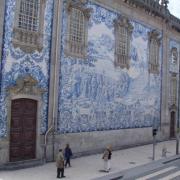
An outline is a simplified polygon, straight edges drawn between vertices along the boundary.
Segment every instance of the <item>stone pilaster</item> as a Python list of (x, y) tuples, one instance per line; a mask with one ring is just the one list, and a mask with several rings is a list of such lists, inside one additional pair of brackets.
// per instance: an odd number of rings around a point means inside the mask
[(5, 0), (1, 0), (0, 3), (0, 65), (2, 60), (2, 55), (3, 41), (3, 35), (4, 25), (4, 21), (5, 7)]
[[(54, 3), (54, 8), (53, 25), (52, 36), (51, 53), (50, 72), (50, 79), (49, 84), (50, 82), (49, 89), (49, 101), (48, 120), (48, 128), (49, 128), (53, 125), (54, 121), (53, 123), (54, 120), (57, 121), (58, 109), (58, 101), (59, 83), (59, 76), (60, 60), (61, 42), (61, 30), (62, 18), (61, 18), (63, 10), (62, 12), (63, 5), (62, 7), (63, 0), (55, 0)], [(55, 124), (57, 123), (56, 121)]]
[(162, 80), (161, 97), (161, 129), (163, 137), (164, 138), (169, 138), (169, 125), (170, 127), (169, 118), (168, 100), (169, 92), (169, 78), (168, 73), (169, 61), (168, 56), (169, 58), (169, 37), (168, 30), (168, 26), (164, 21), (163, 26), (163, 31), (162, 29), (163, 34), (162, 41), (163, 39), (162, 50)]

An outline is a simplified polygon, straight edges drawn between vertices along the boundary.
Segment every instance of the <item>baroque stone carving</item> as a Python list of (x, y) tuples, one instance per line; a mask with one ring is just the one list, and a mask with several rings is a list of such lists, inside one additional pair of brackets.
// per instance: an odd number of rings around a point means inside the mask
[[(114, 20), (115, 36), (115, 58), (114, 65), (116, 66), (120, 66), (121, 68), (125, 68), (129, 69), (130, 63), (130, 58), (129, 54), (130, 50), (130, 41), (133, 30), (133, 27), (129, 20), (129, 19), (124, 16), (119, 16), (118, 18)], [(122, 29), (123, 27), (126, 32), (123, 33), (126, 33), (122, 36), (126, 35), (127, 36), (125, 42), (122, 42), (123, 37), (120, 37), (119, 34), (122, 33), (121, 27)], [(122, 53), (123, 50), (121, 49), (124, 45), (125, 46), (124, 49), (125, 53)], [(125, 45), (122, 44), (125, 43)]]
[(27, 75), (23, 77), (19, 77), (16, 81), (16, 85), (14, 86), (9, 87), (8, 90), (11, 94), (20, 94), (37, 95), (41, 95), (45, 92), (47, 92), (44, 89), (37, 87), (38, 83), (38, 81), (31, 76), (29, 75)]
[(172, 111), (177, 111), (178, 107), (177, 109), (177, 105), (173, 104), (174, 105), (169, 105), (169, 110)]
[(39, 22), (37, 31), (33, 31), (24, 29), (20, 27), (19, 26), (19, 21), (20, 5), (21, 1), (18, 1), (16, 0), (16, 7), (15, 22), (13, 31), (13, 35), (12, 42), (15, 48), (19, 47), (20, 49), (26, 53), (33, 53), (36, 49), (39, 53), (43, 48), (43, 40), (44, 14), (45, 10), (46, 0), (39, 0), (39, 11), (38, 22)]
[(161, 5), (165, 7), (167, 9), (168, 8), (169, 0), (161, 0)]

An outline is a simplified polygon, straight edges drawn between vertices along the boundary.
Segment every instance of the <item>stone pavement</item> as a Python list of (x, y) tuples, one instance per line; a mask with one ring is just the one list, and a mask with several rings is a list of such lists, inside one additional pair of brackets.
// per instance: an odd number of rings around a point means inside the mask
[[(72, 159), (71, 163), (73, 167), (69, 168), (66, 168), (65, 171), (66, 178), (64, 179), (71, 180), (89, 180), (104, 176), (107, 174), (116, 173), (131, 168), (152, 162), (152, 148), (153, 150), (152, 144), (148, 145), (140, 146), (137, 147), (125, 149), (117, 151), (113, 151), (111, 163), (111, 171), (108, 173), (104, 173), (99, 171), (103, 168), (102, 154), (93, 155)], [(0, 180), (56, 180), (56, 170), (55, 163), (48, 163), (44, 165), (32, 168), (24, 169), (13, 171), (0, 171)], [(155, 160), (161, 159), (162, 152), (162, 148), (165, 144), (168, 150), (167, 157), (174, 156), (176, 151), (176, 140), (171, 140), (173, 141), (168, 141), (157, 143), (156, 148), (156, 153)]]

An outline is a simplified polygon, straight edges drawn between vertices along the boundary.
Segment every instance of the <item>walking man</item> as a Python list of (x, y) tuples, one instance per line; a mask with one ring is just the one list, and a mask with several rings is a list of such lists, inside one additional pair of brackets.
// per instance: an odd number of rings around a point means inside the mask
[(72, 155), (72, 151), (69, 145), (70, 144), (67, 144), (65, 150), (65, 155), (66, 163), (65, 161), (65, 166), (66, 168), (68, 163), (69, 167), (71, 167), (70, 159)]
[[(59, 149), (59, 152), (56, 159), (57, 173), (57, 178), (62, 178), (66, 177), (64, 175), (64, 158), (63, 154), (62, 149)], [(60, 176), (61, 173), (61, 177)]]

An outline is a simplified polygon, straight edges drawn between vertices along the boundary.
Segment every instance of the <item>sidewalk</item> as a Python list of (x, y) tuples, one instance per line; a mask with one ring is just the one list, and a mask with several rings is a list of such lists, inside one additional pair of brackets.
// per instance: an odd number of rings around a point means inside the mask
[[(152, 148), (153, 150), (152, 144), (150, 145), (141, 146), (117, 151), (113, 151), (111, 165), (112, 170), (108, 174), (115, 173), (131, 168), (152, 162)], [(94, 155), (73, 159), (72, 159), (71, 163), (73, 167), (65, 169), (65, 175), (67, 180), (89, 180), (106, 175), (105, 173), (98, 171), (103, 168), (102, 154), (96, 154), (98, 155)], [(56, 168), (55, 163), (48, 163), (44, 165), (32, 168), (13, 171), (0, 171), (0, 180), (56, 180)], [(176, 141), (175, 140), (171, 141), (167, 141), (159, 143), (156, 146), (155, 160), (161, 159), (163, 145), (166, 144), (167, 150), (168, 150), (167, 157), (175, 155), (176, 149)]]

